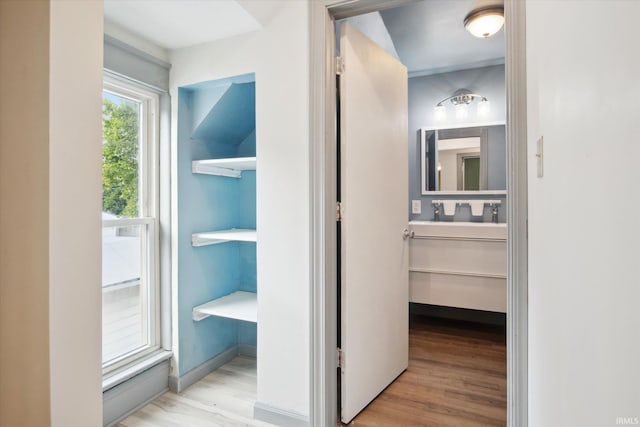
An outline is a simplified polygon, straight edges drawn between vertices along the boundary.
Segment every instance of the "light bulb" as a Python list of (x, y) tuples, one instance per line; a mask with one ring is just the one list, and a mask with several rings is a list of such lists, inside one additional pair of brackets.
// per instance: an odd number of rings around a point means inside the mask
[(467, 104), (458, 104), (454, 106), (455, 110), (455, 114), (457, 120), (462, 120), (466, 118), (468, 112), (468, 108)]
[(477, 107), (477, 111), (479, 116), (487, 116), (490, 110), (490, 104), (488, 100), (484, 99), (479, 102)]
[(434, 110), (435, 117), (436, 121), (443, 121), (446, 117), (446, 110), (444, 105), (437, 105)]

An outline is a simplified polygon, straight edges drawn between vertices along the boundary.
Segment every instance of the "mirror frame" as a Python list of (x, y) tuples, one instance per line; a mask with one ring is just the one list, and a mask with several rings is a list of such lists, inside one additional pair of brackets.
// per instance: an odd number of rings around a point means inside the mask
[(419, 129), (420, 151), (420, 192), (422, 196), (437, 195), (507, 195), (507, 190), (486, 190), (468, 191), (460, 190), (452, 191), (426, 190), (426, 179), (427, 167), (426, 162), (427, 140), (426, 136), (428, 132), (438, 132), (446, 135), (446, 138), (437, 138), (444, 139), (474, 137), (479, 137), (481, 141), (480, 172), (480, 177), (481, 187), (487, 185), (488, 167), (487, 147), (488, 143), (487, 127), (505, 125), (505, 122), (491, 122), (487, 123), (476, 123), (468, 125), (449, 128), (444, 127), (436, 128), (423, 127)]

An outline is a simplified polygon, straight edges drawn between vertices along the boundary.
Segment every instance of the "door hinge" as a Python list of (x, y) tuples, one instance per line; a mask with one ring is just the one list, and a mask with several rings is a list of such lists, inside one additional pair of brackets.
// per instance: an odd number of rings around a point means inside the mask
[(337, 75), (341, 75), (344, 71), (344, 61), (342, 57), (336, 57), (336, 73)]
[(336, 207), (336, 221), (340, 222), (343, 218), (342, 206), (341, 202), (337, 202)]
[(337, 362), (338, 368), (344, 369), (344, 353), (339, 347), (337, 350)]

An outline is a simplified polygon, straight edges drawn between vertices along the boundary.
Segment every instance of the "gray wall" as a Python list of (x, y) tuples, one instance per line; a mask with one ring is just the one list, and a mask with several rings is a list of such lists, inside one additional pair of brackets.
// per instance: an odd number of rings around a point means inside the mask
[(104, 68), (110, 70), (128, 78), (132, 79), (165, 91), (169, 90), (169, 74), (170, 64), (154, 57), (115, 38), (105, 34), (104, 37)]
[[(409, 78), (408, 88), (409, 92), (409, 133), (408, 137), (409, 161), (409, 220), (433, 220), (433, 210), (431, 201), (435, 199), (502, 199), (499, 215), (500, 222), (506, 222), (506, 195), (452, 196), (439, 195), (433, 196), (421, 196), (420, 191), (420, 148), (419, 129), (424, 127), (429, 128), (454, 128), (477, 123), (506, 122), (504, 64), (494, 66)], [(475, 102), (470, 108), (468, 117), (463, 121), (456, 121), (452, 109), (448, 109), (447, 119), (442, 123), (435, 121), (434, 108), (439, 101), (450, 96), (459, 88), (465, 88), (488, 98), (491, 104), (489, 114), (480, 120), (475, 113)], [(480, 221), (479, 217), (471, 217), (469, 205), (457, 208), (455, 217), (440, 217), (444, 220), (471, 221)], [(497, 153), (495, 157), (489, 159), (489, 168), (501, 168), (499, 173), (506, 177), (506, 150), (503, 154)], [(411, 200), (422, 200), (422, 214), (418, 215), (411, 214)], [(491, 219), (490, 208), (486, 207), (484, 216), (481, 220), (487, 222)], [(503, 155), (505, 159), (504, 163), (499, 165), (496, 159)]]
[(506, 190), (506, 126), (488, 126), (488, 145), (487, 149), (488, 187), (489, 190)]

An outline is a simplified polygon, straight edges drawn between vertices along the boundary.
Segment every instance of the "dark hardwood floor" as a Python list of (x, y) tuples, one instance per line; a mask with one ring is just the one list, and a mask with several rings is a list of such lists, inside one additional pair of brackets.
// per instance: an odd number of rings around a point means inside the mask
[(409, 368), (386, 389), (348, 425), (357, 426), (445, 426), (458, 427), (481, 426), (506, 426), (506, 336), (504, 327), (433, 318), (413, 315), (410, 320)]

